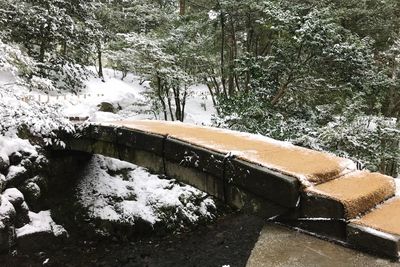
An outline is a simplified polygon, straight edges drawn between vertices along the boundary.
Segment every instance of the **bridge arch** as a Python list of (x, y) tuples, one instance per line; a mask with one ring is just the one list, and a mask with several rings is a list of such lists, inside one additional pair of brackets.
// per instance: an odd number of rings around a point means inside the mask
[[(100, 154), (136, 164), (147, 168), (154, 173), (162, 174), (193, 186), (214, 196), (234, 207), (247, 211), (257, 213), (266, 218), (276, 217), (283, 223), (309, 231), (365, 249), (392, 257), (399, 258), (400, 244), (400, 230), (395, 222), (385, 226), (381, 219), (370, 220), (371, 210), (389, 198), (388, 209), (400, 210), (400, 200), (393, 197), (395, 193), (394, 179), (377, 173), (358, 171), (351, 161), (328, 154), (294, 146), (290, 144), (258, 136), (238, 132), (171, 122), (145, 121), (120, 121), (106, 124), (92, 124), (81, 128), (74, 134), (65, 134), (61, 137), (66, 145), (65, 149), (93, 154)], [(400, 221), (399, 211), (393, 219)], [(356, 218), (365, 215), (360, 220)]]

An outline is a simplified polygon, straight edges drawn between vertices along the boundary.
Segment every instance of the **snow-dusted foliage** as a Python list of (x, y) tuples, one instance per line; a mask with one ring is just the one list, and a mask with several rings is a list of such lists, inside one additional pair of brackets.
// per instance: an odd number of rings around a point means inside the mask
[[(374, 48), (375, 42), (368, 36), (362, 36), (347, 28), (333, 15), (336, 11), (330, 7), (306, 8), (306, 4), (289, 4), (285, 1), (265, 1), (250, 6), (260, 19), (254, 21), (255, 29), (270, 39), (267, 43), (264, 52), (260, 54), (258, 50), (243, 54), (237, 59), (235, 71), (242, 81), (247, 81), (240, 86), (246, 90), (238, 90), (228, 96), (221, 94), (219, 101), (220, 119), (216, 119), (216, 124), (241, 130), (264, 134), (276, 139), (289, 141), (316, 149), (329, 151), (359, 161), (360, 166), (397, 176), (400, 161), (398, 109), (398, 86), (396, 58), (398, 54), (395, 44), (384, 55), (391, 59), (384, 68), (376, 59)], [(242, 4), (230, 3), (228, 12), (235, 13), (234, 7), (242, 9)], [(245, 14), (249, 11), (238, 9)]]
[[(68, 1), (14, 1), (2, 0), (0, 2), (2, 17), (0, 21), (0, 30), (4, 30), (4, 34), (0, 38), (9, 42), (17, 43), (32, 60), (28, 65), (29, 73), (24, 70), (24, 76), (31, 87), (46, 91), (57, 90), (77, 92), (82, 88), (84, 80), (87, 74), (85, 69), (80, 65), (88, 63), (95, 46), (95, 40), (101, 37), (98, 23), (94, 19), (94, 11), (95, 5), (89, 1), (76, 1), (72, 4)], [(38, 77), (43, 78), (42, 83), (38, 81)], [(19, 67), (20, 73), (23, 68)]]
[[(0, 133), (3, 134), (13, 135), (23, 128), (27, 129), (32, 134), (38, 136), (54, 136), (54, 131), (58, 130), (62, 128), (70, 132), (74, 130), (70, 122), (64, 118), (60, 111), (60, 105), (39, 102), (29, 98), (29, 91), (33, 89), (53, 88), (52, 81), (47, 79), (31, 75), (35, 68), (36, 62), (22, 51), (19, 46), (6, 44), (0, 41), (0, 112), (1, 116), (0, 125)], [(28, 79), (27, 80), (27, 76), (32, 76)]]
[(21, 51), (21, 49), (16, 45), (8, 44), (3, 42), (0, 37), (0, 73), (9, 73), (15, 76), (22, 75), (22, 76), (26, 75), (30, 73), (35, 65), (34, 60)]
[(171, 223), (171, 227), (187, 224), (191, 224), (201, 220), (208, 220), (214, 218), (214, 213), (216, 208), (213, 200), (204, 193), (192, 187), (181, 185), (172, 180), (161, 179), (159, 176), (149, 174), (145, 169), (132, 164), (101, 156), (94, 156), (85, 170), (83, 177), (78, 186), (77, 193), (79, 203), (87, 210), (89, 217), (134, 225), (140, 219), (152, 225), (156, 224), (160, 222), (167, 225)]
[[(229, 102), (230, 108), (224, 106), (224, 110), (237, 110), (214, 121), (217, 125), (225, 127), (262, 134), (280, 140), (290, 141), (295, 144), (318, 150), (329, 151), (343, 157), (346, 157), (358, 162), (359, 168), (365, 168), (375, 171), (379, 171), (396, 177), (399, 172), (400, 152), (400, 135), (399, 122), (394, 118), (388, 118), (377, 116), (367, 115), (360, 110), (357, 101), (348, 103), (348, 106), (342, 109), (340, 114), (335, 114), (335, 105), (320, 105), (313, 110), (299, 111), (299, 114), (287, 114), (283, 111), (271, 110), (269, 106), (264, 106), (261, 102), (250, 98), (245, 98)], [(246, 107), (251, 104), (251, 109)], [(309, 111), (309, 116), (304, 115)], [(244, 109), (238, 110), (238, 106)]]
[(27, 90), (15, 85), (10, 87), (2, 86), (2, 97), (0, 103), (0, 112), (2, 115), (2, 119), (0, 122), (0, 133), (11, 135), (17, 134), (19, 130), (26, 128), (32, 134), (36, 136), (43, 137), (47, 136), (54, 137), (54, 131), (63, 129), (71, 133), (74, 129), (71, 123), (65, 118), (64, 118), (59, 105), (53, 104), (40, 103), (37, 101), (28, 99), (27, 95)]

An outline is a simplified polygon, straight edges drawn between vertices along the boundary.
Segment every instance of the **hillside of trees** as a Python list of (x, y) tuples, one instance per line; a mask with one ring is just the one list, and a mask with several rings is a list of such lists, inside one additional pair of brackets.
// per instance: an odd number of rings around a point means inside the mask
[(9, 69), (17, 71), (22, 83), (34, 90), (78, 93), (89, 73), (88, 66), (95, 66), (99, 79), (103, 79), (103, 67), (112, 68), (125, 74), (134, 73), (150, 83), (151, 90), (147, 96), (155, 111), (163, 113), (164, 119), (184, 121), (186, 100), (192, 85), (206, 84), (218, 113), (214, 120), (215, 126), (261, 134), (315, 149), (328, 151), (357, 161), (361, 167), (398, 177), (400, 165), (400, 3), (396, 0), (302, 0), (116, 0), (0, 0), (0, 72)]

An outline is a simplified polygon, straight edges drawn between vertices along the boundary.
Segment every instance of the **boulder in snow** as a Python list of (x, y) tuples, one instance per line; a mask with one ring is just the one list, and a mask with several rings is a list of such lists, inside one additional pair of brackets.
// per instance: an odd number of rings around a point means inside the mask
[(1, 227), (0, 225), (0, 252), (5, 252), (15, 245), (16, 241), (16, 237), (15, 228), (14, 226), (7, 226)]
[(20, 206), (16, 207), (15, 206), (16, 213), (15, 226), (17, 227), (21, 227), (29, 223), (30, 223), (29, 210), (29, 208), (26, 202), (23, 202)]
[(3, 196), (15, 207), (19, 207), (24, 201), (24, 197), (23, 195), (18, 189), (14, 188), (9, 188), (3, 192)]
[[(0, 193), (3, 191), (6, 185), (6, 180), (5, 176), (0, 173)], [(0, 200), (0, 204), (1, 206), (1, 202)]]
[(16, 212), (14, 207), (8, 199), (2, 195), (0, 195), (1, 200), (0, 211), (0, 229), (13, 225), (15, 220)]
[(10, 163), (9, 159), (7, 155), (3, 154), (0, 153), (0, 173), (1, 173), (5, 174), (10, 165)]
[(40, 198), (41, 194), (41, 190), (39, 186), (34, 182), (30, 181), (28, 181), (20, 188), (24, 195), (28, 203), (35, 203)]
[(22, 166), (18, 165), (19, 166), (10, 166), (6, 177), (7, 185), (8, 187), (12, 186), (16, 186), (20, 184), (25, 180), (28, 178), (28, 172), (26, 168)]
[(99, 111), (104, 112), (114, 113), (114, 115), (117, 111), (117, 109), (110, 103), (106, 102), (102, 102), (98, 105)]
[(22, 166), (29, 171), (33, 170), (34, 166), (34, 162), (33, 162), (30, 160), (26, 158), (27, 159), (23, 159), (20, 164)]
[(61, 225), (57, 225), (52, 219), (49, 211), (42, 211), (38, 213), (30, 212), (29, 211), (30, 223), (20, 228), (16, 228), (17, 242), (19, 249), (32, 251), (33, 250), (39, 250), (55, 242), (59, 239), (68, 238), (68, 233)]
[(18, 189), (14, 188), (8, 188), (10, 189), (5, 190), (3, 194), (3, 198), (4, 197), (12, 204), (14, 208), (16, 213), (15, 218), (15, 224), (18, 228), (30, 222), (29, 215), (28, 217), (29, 210), (28, 206), (24, 200), (24, 196), (23, 195)]
[(12, 165), (16, 165), (20, 164), (21, 160), (22, 162), (23, 157), (21, 153), (19, 152), (13, 152), (9, 157), (10, 164)]
[(0, 208), (0, 252), (2, 251), (6, 251), (12, 246), (15, 244), (15, 231), (14, 224), (16, 213), (16, 212), (13, 206), (8, 200), (7, 198), (1, 195), (0, 196), (1, 201)]

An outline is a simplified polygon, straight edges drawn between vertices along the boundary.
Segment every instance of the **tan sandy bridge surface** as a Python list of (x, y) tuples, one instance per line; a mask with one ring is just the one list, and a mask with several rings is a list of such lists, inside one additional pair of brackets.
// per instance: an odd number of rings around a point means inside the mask
[(400, 236), (400, 198), (396, 198), (387, 202), (371, 212), (360, 219), (354, 221), (354, 223), (372, 228), (378, 230), (395, 235)]
[(356, 171), (336, 179), (307, 189), (306, 192), (310, 192), (319, 195), (325, 196), (336, 200), (342, 203), (346, 210), (346, 218), (353, 218), (362, 213), (372, 208), (377, 204), (395, 195), (395, 184), (393, 178), (377, 173), (372, 173), (364, 171)]
[(281, 142), (261, 136), (214, 128), (198, 126), (175, 122), (153, 121), (119, 121), (110, 123), (110, 125), (123, 126), (129, 128), (162, 135), (168, 135), (173, 138), (225, 154), (230, 152), (239, 158), (246, 161), (256, 163), (266, 167), (297, 178), (305, 184), (308, 182), (318, 184), (335, 178), (354, 169), (354, 164), (349, 160), (341, 158), (325, 153), (315, 151), (295, 146), (285, 142)]

